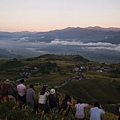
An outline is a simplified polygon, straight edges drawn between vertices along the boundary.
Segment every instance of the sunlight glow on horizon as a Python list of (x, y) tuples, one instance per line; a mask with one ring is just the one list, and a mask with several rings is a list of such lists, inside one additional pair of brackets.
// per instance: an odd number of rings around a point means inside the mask
[(21, 31), (48, 31), (58, 29), (63, 29), (69, 27), (79, 27), (83, 28), (91, 26), (98, 26), (106, 28), (111, 27), (116, 27), (120, 28), (120, 0), (69, 0), (23, 0), (19, 1), (13, 0), (1, 0), (0, 3), (0, 31), (10, 31), (8, 32)]

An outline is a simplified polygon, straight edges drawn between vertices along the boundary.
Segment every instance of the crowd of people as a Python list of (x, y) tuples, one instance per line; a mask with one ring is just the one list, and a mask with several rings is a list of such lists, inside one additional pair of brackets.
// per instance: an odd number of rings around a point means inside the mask
[[(67, 115), (72, 114), (74, 115), (74, 119), (76, 120), (80, 119), (81, 120), (85, 120), (85, 108), (89, 106), (89, 104), (85, 103), (83, 103), (79, 98), (75, 104), (73, 102), (73, 97), (67, 94), (65, 96), (61, 102), (61, 105), (59, 102), (59, 93), (54, 89), (53, 88), (48, 91), (47, 92), (46, 87), (43, 86), (41, 90), (38, 94), (38, 99), (36, 102), (35, 97), (35, 90), (33, 84), (30, 84), (28, 88), (24, 83), (24, 79), (21, 79), (19, 84), (17, 86), (14, 82), (10, 83), (11, 82), (7, 79), (2, 86), (2, 82), (0, 80), (0, 99), (1, 101), (5, 98), (11, 101), (14, 101), (15, 105), (18, 101), (20, 109), (25, 105), (27, 106), (27, 109), (39, 111), (39, 110), (41, 111), (43, 116), (50, 111), (52, 111), (61, 115), (69, 116)], [(101, 115), (106, 113), (105, 112), (105, 111), (102, 107), (98, 101), (94, 102), (94, 107), (91, 108), (89, 112), (90, 116), (90, 120), (101, 120)], [(71, 106), (74, 106), (74, 110), (73, 110)], [(120, 105), (118, 109), (120, 113)], [(118, 119), (120, 120), (120, 118)]]

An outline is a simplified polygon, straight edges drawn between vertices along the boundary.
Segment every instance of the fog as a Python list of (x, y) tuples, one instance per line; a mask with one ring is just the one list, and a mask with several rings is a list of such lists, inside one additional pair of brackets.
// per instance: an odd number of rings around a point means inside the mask
[[(73, 41), (57, 40), (56, 39), (51, 41), (51, 42), (35, 42), (27, 40), (25, 38), (23, 39), (15, 40), (11, 39), (7, 40), (0, 40), (0, 48), (5, 49), (12, 53), (13, 51), (16, 54), (20, 54), (22, 55), (24, 52), (24, 56), (29, 57), (38, 56), (44, 54), (79, 54), (91, 60), (96, 60), (98, 59), (102, 61), (105, 58), (107, 62), (108, 61), (112, 61), (116, 59), (117, 62), (120, 61), (120, 44), (115, 44), (103, 42), (97, 42), (95, 43), (91, 42), (85, 43), (78, 41), (79, 42)], [(107, 55), (108, 57), (107, 59), (106, 57)], [(20, 52), (21, 50), (21, 53)]]

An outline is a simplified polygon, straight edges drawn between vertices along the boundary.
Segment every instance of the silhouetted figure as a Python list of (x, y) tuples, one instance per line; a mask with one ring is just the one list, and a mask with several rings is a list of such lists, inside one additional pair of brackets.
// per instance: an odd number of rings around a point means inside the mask
[(66, 94), (64, 99), (62, 101), (60, 113), (62, 115), (64, 111), (65, 113), (65, 115), (66, 117), (69, 113), (71, 109), (72, 114), (74, 115), (74, 114), (73, 110), (71, 106), (73, 103), (73, 99), (70, 95)]

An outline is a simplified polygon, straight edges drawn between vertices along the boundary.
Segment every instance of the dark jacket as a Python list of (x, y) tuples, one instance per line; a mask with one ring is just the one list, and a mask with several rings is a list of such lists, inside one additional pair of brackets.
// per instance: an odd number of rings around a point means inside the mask
[(16, 98), (17, 96), (17, 89), (15, 85), (11, 85), (8, 91), (8, 95), (11, 95)]
[(50, 108), (54, 108), (57, 107), (56, 103), (56, 99), (54, 95), (53, 94), (49, 94), (48, 100), (49, 98), (49, 104)]

